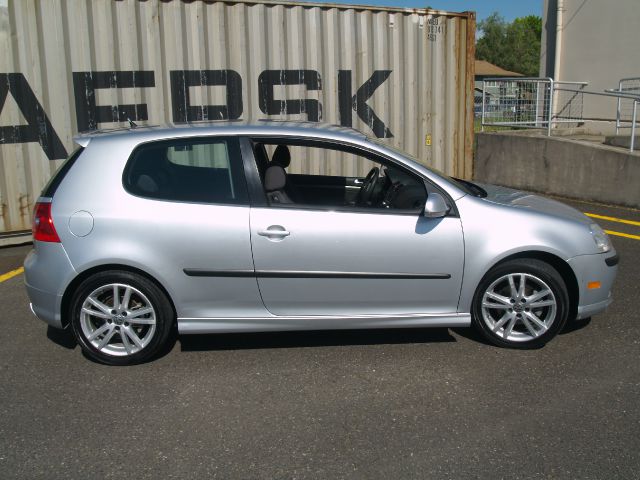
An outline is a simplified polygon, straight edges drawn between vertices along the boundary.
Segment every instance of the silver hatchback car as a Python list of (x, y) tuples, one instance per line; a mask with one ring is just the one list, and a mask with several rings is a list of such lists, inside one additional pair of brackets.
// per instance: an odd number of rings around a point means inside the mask
[(583, 214), (559, 202), (513, 190), (450, 178), (422, 165), (410, 157), (350, 129), (306, 123), (256, 122), (137, 128), (76, 137), (79, 148), (49, 181), (35, 207), (33, 228), (34, 248), (25, 260), (26, 285), (34, 314), (56, 328), (71, 328), (86, 355), (106, 364), (128, 364), (146, 361), (158, 353), (176, 325), (180, 334), (231, 332), (408, 327), (475, 327), (490, 341), (502, 347), (529, 348), (543, 346), (571, 320), (601, 313), (611, 302), (611, 291), (619, 260), (605, 232)]

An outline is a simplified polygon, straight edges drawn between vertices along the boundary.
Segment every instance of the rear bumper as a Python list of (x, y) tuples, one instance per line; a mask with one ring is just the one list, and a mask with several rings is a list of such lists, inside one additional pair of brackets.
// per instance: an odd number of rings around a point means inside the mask
[[(577, 319), (582, 319), (604, 312), (612, 302), (612, 298), (611, 291), (616, 277), (618, 266), (618, 256), (615, 251), (611, 251), (604, 254), (584, 255), (575, 257), (569, 260), (569, 263), (576, 275), (579, 289), (579, 302), (577, 312)], [(594, 282), (599, 282), (599, 288), (589, 288), (590, 283), (593, 287)]]
[(27, 256), (24, 263), (25, 273), (25, 285), (31, 304), (31, 310), (36, 316), (50, 325), (57, 328), (63, 328), (65, 324), (61, 310), (63, 296), (66, 288), (76, 275), (76, 271), (71, 264), (61, 244), (46, 242), (34, 242), (34, 248)]
[(64, 328), (60, 312), (60, 308), (62, 300), (62, 296), (53, 295), (34, 288), (28, 285), (26, 285), (29, 298), (31, 300), (30, 305), (30, 309), (35, 316), (55, 328)]

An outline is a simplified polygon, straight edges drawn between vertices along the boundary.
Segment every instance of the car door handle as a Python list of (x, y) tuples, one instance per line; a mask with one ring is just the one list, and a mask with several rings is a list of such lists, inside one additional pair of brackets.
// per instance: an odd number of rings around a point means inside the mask
[(359, 179), (357, 178), (353, 180), (354, 185), (361, 185), (365, 182), (361, 179)]
[(274, 236), (281, 237), (285, 237), (290, 235), (290, 232), (286, 230), (282, 229), (283, 230), (277, 229), (267, 229), (265, 230), (261, 230), (257, 232), (259, 236), (264, 236), (269, 237)]

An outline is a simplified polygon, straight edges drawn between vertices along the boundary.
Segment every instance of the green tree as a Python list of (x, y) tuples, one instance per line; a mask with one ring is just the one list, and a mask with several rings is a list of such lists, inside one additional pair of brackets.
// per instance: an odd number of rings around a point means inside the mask
[(477, 24), (482, 36), (476, 41), (476, 58), (487, 61), (508, 70), (523, 74), (527, 76), (538, 76), (539, 70), (540, 46), (542, 27), (542, 18), (534, 15), (516, 18), (511, 24), (496, 12)]

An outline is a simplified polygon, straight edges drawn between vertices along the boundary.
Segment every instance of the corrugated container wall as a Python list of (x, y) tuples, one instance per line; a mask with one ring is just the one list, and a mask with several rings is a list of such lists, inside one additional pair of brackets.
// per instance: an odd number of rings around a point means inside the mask
[(72, 136), (79, 131), (125, 126), (128, 118), (142, 125), (218, 119), (303, 119), (351, 126), (411, 153), (426, 164), (453, 175), (470, 178), (472, 170), (474, 14), (358, 6), (264, 2), (99, 0), (9, 0), (8, 7), (0, 5), (0, 232), (29, 229), (31, 211), (41, 189), (63, 159), (74, 150)]

